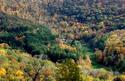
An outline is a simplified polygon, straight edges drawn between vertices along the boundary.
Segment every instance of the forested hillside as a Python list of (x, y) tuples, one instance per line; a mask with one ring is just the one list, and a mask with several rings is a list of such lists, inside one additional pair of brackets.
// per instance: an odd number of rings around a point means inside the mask
[(0, 64), (0, 81), (125, 81), (125, 0), (0, 0)]

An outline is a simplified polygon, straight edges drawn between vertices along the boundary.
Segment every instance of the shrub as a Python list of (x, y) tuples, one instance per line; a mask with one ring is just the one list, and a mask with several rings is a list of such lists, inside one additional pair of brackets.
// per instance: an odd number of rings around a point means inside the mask
[(80, 76), (80, 72), (79, 68), (78, 68), (76, 63), (74, 62), (72, 61), (74, 60), (67, 60), (65, 63), (61, 64), (58, 65), (58, 72), (59, 72), (57, 76), (57, 80), (60, 81), (83, 81), (82, 77)]

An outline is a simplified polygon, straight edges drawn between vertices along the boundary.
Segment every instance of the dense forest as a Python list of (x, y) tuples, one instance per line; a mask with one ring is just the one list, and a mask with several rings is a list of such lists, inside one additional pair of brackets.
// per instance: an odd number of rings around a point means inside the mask
[(0, 81), (125, 81), (125, 0), (0, 0)]

